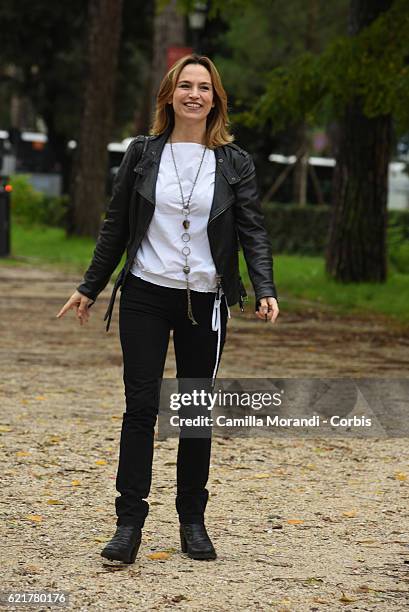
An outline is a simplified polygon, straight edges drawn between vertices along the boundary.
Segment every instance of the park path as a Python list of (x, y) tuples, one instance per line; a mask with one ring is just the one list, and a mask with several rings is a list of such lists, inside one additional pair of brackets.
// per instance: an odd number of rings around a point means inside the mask
[[(0, 266), (0, 381), (3, 494), (1, 529), (4, 535), (2, 589), (69, 591), (72, 610), (157, 610), (172, 609), (206, 611), (266, 610), (300, 612), (316, 610), (406, 610), (408, 605), (409, 567), (409, 451), (407, 439), (360, 438), (214, 438), (206, 525), (219, 553), (216, 562), (193, 562), (180, 553), (174, 500), (177, 439), (156, 440), (150, 515), (146, 521), (143, 542), (135, 565), (117, 568), (104, 563), (98, 553), (115, 530), (115, 481), (121, 420), (124, 407), (121, 358), (117, 327), (117, 304), (110, 332), (106, 334), (102, 320), (110, 289), (106, 289), (92, 308), (89, 325), (81, 328), (71, 313), (60, 321), (54, 316), (79, 282), (79, 277), (52, 269), (24, 266)], [(279, 324), (272, 326), (233, 309), (219, 377), (407, 377), (409, 333), (379, 317), (343, 317), (304, 303), (286, 313), (284, 299)], [(176, 374), (171, 343), (164, 376)], [(155, 552), (167, 552), (163, 560), (149, 558)]]

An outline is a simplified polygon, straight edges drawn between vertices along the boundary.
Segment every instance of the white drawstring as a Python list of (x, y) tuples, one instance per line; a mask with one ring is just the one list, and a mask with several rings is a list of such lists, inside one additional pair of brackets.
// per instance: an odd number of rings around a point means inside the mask
[(212, 316), (212, 330), (217, 331), (218, 335), (217, 343), (216, 358), (215, 365), (212, 378), (212, 388), (214, 387), (218, 366), (220, 350), (221, 338), (221, 300), (224, 294), (228, 314), (228, 318), (231, 318), (230, 310), (227, 302), (227, 298), (220, 287), (215, 295), (215, 298)]

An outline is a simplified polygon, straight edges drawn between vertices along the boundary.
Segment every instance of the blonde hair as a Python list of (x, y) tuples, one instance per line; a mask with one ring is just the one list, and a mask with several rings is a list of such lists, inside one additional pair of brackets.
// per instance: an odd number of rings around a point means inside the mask
[(172, 98), (180, 74), (184, 67), (190, 64), (198, 64), (204, 66), (210, 74), (213, 87), (213, 102), (215, 105), (208, 114), (206, 125), (206, 146), (213, 148), (226, 144), (233, 141), (234, 137), (229, 131), (228, 127), (230, 123), (228, 118), (227, 105), (227, 95), (223, 87), (220, 76), (213, 62), (206, 56), (202, 56), (195, 54), (190, 54), (179, 59), (171, 68), (164, 77), (160, 85), (156, 99), (156, 105), (153, 122), (150, 132), (151, 135), (158, 135), (163, 133), (168, 128), (174, 126), (174, 110), (172, 105), (167, 102)]

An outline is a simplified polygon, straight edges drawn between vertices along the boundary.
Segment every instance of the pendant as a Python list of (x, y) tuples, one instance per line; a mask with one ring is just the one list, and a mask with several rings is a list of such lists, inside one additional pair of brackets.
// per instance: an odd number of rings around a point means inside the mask
[(185, 220), (184, 219), (183, 224), (184, 229), (189, 229), (190, 223), (190, 221), (189, 220)]

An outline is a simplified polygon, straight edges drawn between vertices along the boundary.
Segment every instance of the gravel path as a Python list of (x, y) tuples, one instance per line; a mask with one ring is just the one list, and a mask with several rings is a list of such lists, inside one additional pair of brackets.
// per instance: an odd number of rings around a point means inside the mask
[[(118, 567), (103, 561), (99, 551), (115, 531), (115, 480), (122, 413), (124, 409), (121, 356), (117, 327), (117, 303), (111, 329), (106, 335), (102, 320), (109, 294), (109, 288), (96, 301), (88, 326), (81, 328), (71, 313), (60, 321), (54, 317), (80, 279), (67, 273), (58, 276), (55, 269), (0, 266), (1, 293), (0, 302), (0, 395), (2, 410), (0, 429), (4, 487), (1, 528), (4, 535), (2, 591), (69, 591), (71, 610), (179, 610), (208, 611), (264, 610), (300, 612), (318, 610), (407, 610), (409, 602), (409, 478), (407, 438), (214, 438), (206, 524), (218, 553), (217, 561), (194, 562), (180, 552), (175, 504), (176, 439), (156, 440), (150, 514), (145, 525), (142, 544), (135, 565)], [(409, 333), (378, 318), (345, 318), (304, 305), (286, 314), (284, 304), (278, 325), (266, 325), (233, 309), (219, 377), (406, 377), (409, 363)], [(176, 375), (171, 343), (164, 376)], [(149, 558), (155, 552), (165, 552), (165, 560)], [(28, 609), (46, 610), (45, 604)]]

